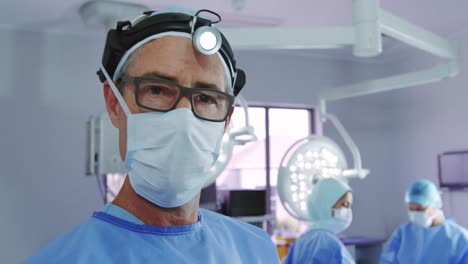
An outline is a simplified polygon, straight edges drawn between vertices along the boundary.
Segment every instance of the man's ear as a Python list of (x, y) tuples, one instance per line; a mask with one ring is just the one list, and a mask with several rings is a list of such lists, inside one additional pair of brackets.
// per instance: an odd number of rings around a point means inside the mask
[(119, 121), (118, 123), (119, 118), (119, 114), (121, 110), (118, 100), (114, 94), (107, 80), (103, 83), (103, 90), (108, 114), (113, 125), (117, 128), (119, 127)]
[(226, 118), (224, 130), (225, 132), (230, 123), (232, 114), (233, 114), (234, 110), (234, 108), (236, 107), (232, 106), (229, 113), (227, 118)]

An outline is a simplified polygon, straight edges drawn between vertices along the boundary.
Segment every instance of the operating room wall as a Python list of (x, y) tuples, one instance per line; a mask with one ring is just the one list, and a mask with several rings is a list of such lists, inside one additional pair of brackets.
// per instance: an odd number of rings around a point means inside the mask
[[(398, 174), (403, 178), (401, 191), (416, 178), (428, 178), (438, 184), (438, 176), (437, 155), (445, 151), (462, 150), (468, 150), (468, 123), (467, 119), (468, 107), (467, 101), (468, 97), (467, 85), (468, 81), (468, 49), (468, 31), (451, 36), (451, 40), (460, 48), (460, 73), (453, 78), (447, 79), (440, 82), (394, 93), (394, 103), (393, 116), (395, 124), (394, 139), (397, 146)], [(468, 191), (441, 190), (444, 204), (444, 209), (446, 216), (455, 218), (458, 223), (468, 228)]]
[(2, 171), (0, 186), (0, 207), (2, 211), (0, 219), (0, 263), (17, 263), (42, 247), (50, 240), (85, 219), (102, 204), (98, 194), (95, 178), (84, 176), (85, 154), (85, 122), (90, 114), (103, 111), (102, 96), (94, 74), (99, 58), (100, 39), (93, 39), (82, 36), (64, 37), (59, 35), (2, 29), (0, 41), (0, 76), (1, 80), (0, 105), (0, 164)]

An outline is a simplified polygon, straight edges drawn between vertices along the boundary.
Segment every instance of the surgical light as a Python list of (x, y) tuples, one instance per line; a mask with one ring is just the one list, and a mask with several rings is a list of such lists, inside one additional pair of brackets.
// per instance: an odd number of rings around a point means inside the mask
[(307, 207), (307, 202), (314, 189), (315, 184), (322, 179), (329, 178), (340, 178), (344, 180), (353, 177), (364, 178), (368, 175), (369, 170), (362, 168), (361, 159), (359, 150), (343, 126), (334, 115), (325, 112), (325, 106), (322, 104), (321, 122), (329, 121), (336, 129), (349, 149), (353, 159), (353, 167), (349, 170), (345, 156), (341, 148), (332, 139), (319, 135), (313, 135), (296, 141), (286, 152), (280, 164), (278, 179), (278, 194), (285, 210), (292, 216), (303, 221), (310, 221), (309, 213)]
[(314, 135), (296, 141), (287, 151), (280, 164), (278, 179), (278, 192), (282, 203), (288, 213), (297, 218), (303, 220), (308, 220), (308, 215), (306, 203), (316, 182), (324, 178), (336, 177), (341, 177), (343, 172), (347, 169), (347, 162), (344, 153), (334, 141), (324, 136)]
[(381, 27), (379, 19), (379, 0), (353, 0), (353, 23), (355, 43), (354, 44), (353, 54), (358, 57), (373, 57), (382, 53), (382, 40)]
[(132, 17), (138, 16), (146, 10), (150, 10), (147, 6), (139, 4), (120, 1), (89, 0), (81, 5), (78, 12), (82, 20), (87, 26), (92, 27), (109, 29), (115, 26), (118, 21), (126, 20)]

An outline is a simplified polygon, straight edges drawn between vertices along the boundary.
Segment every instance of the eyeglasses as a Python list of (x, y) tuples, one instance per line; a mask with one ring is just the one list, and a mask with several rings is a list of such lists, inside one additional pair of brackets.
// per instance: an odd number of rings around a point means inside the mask
[(235, 96), (210, 88), (188, 88), (171, 81), (165, 79), (154, 77), (134, 77), (123, 75), (119, 79), (126, 83), (132, 82), (135, 86), (135, 92), (136, 104), (143, 108), (155, 111), (166, 112), (173, 110), (181, 98), (185, 96), (190, 99), (192, 111), (196, 117), (209, 121), (220, 122), (225, 121), (234, 102)]

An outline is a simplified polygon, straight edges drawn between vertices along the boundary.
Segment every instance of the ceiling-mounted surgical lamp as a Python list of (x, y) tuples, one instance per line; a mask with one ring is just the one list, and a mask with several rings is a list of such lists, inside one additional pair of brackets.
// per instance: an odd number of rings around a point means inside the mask
[(290, 215), (300, 220), (308, 221), (307, 200), (313, 189), (314, 184), (323, 178), (340, 178), (344, 180), (351, 178), (358, 178), (363, 179), (369, 174), (370, 170), (362, 168), (361, 156), (359, 150), (352, 139), (337, 118), (331, 114), (325, 114), (319, 119), (323, 122), (330, 121), (343, 139), (351, 154), (353, 160), (352, 167), (348, 168), (347, 162), (344, 154), (341, 148), (331, 139), (327, 137), (319, 135), (313, 135), (296, 141), (286, 152), (281, 161), (278, 176), (278, 193), (283, 206)]
[(122, 21), (127, 20), (130, 18), (137, 17), (145, 11), (150, 9), (147, 6), (139, 4), (120, 1), (98, 0), (91, 0), (86, 2), (81, 5), (78, 12), (82, 20), (86, 25), (90, 27), (101, 28), (109, 29), (115, 27), (118, 21)]
[(354, 41), (353, 54), (358, 57), (371, 57), (379, 55), (382, 51), (382, 41), (381, 28), (379, 18), (379, 0), (353, 0), (353, 17)]
[(320, 135), (313, 135), (296, 141), (286, 152), (281, 161), (278, 176), (278, 194), (285, 210), (292, 216), (303, 221), (310, 221), (307, 206), (307, 202), (308, 198), (312, 192), (315, 184), (322, 179), (329, 178), (340, 178), (345, 181), (350, 178), (358, 178), (363, 179), (369, 174), (369, 170), (362, 168), (361, 156), (359, 150), (352, 139), (337, 118), (331, 114), (323, 113), (319, 121), (323, 122), (330, 121), (344, 141), (350, 152), (353, 160), (352, 167), (348, 168), (347, 162), (344, 154), (341, 148), (330, 138)]
[(351, 178), (355, 177), (363, 179), (371, 172), (369, 170), (362, 167), (362, 163), (361, 156), (360, 152), (357, 146), (354, 142), (349, 134), (336, 116), (329, 113), (324, 113), (321, 117), (322, 124), (328, 121), (334, 126), (338, 133), (342, 138), (351, 154), (352, 160), (352, 167), (343, 171), (341, 175), (342, 177)]
[(295, 142), (286, 152), (281, 161), (279, 170), (277, 187), (279, 196), (284, 208), (289, 214), (298, 219), (307, 221), (308, 217), (307, 204), (307, 200), (312, 191), (315, 184), (322, 179), (327, 178), (339, 178), (347, 168), (347, 164), (345, 156), (340, 147), (332, 139), (319, 135), (312, 135)]

